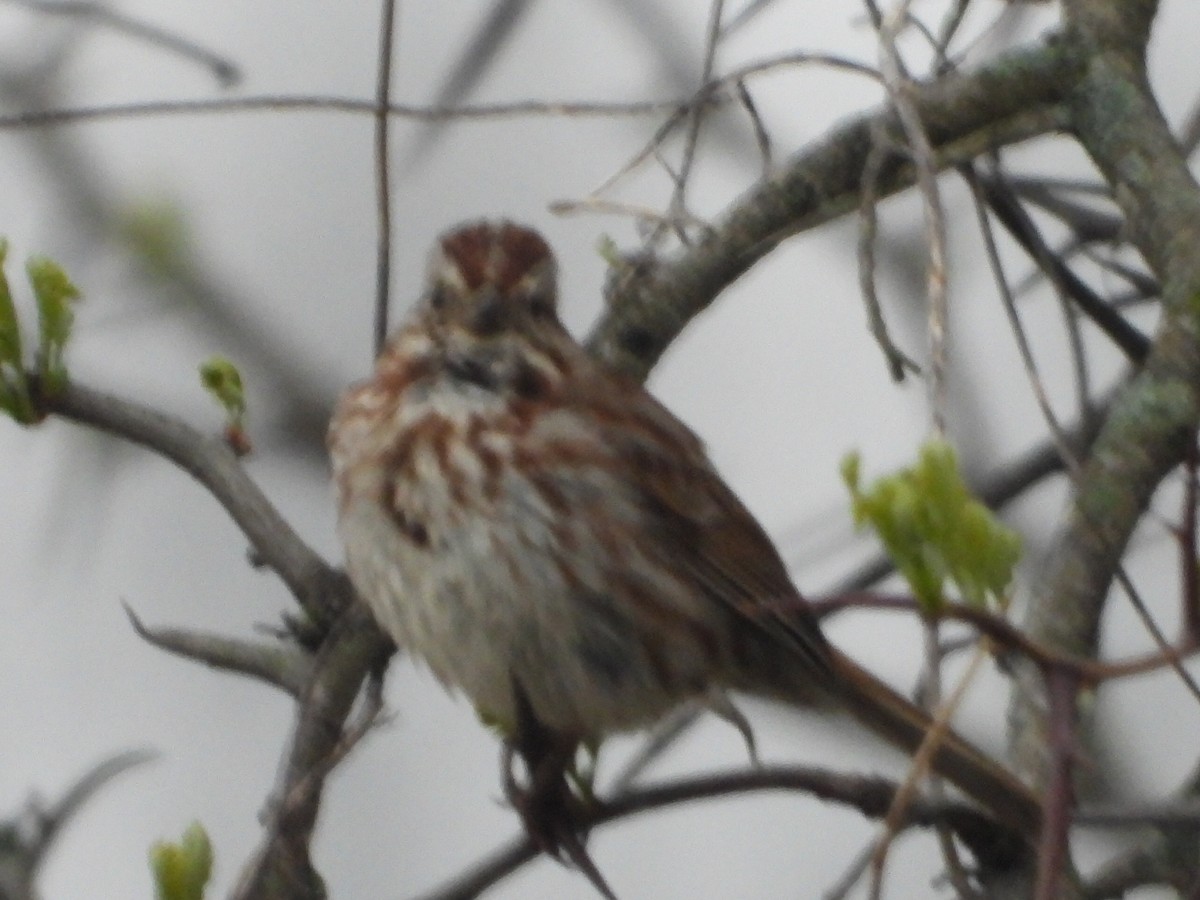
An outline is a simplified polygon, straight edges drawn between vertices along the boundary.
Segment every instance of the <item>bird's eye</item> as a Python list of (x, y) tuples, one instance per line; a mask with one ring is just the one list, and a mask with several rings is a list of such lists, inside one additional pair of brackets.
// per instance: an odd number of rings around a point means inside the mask
[(536, 319), (545, 319), (554, 317), (554, 304), (552, 298), (539, 294), (531, 297), (528, 307), (531, 315)]
[(448, 293), (446, 289), (443, 285), (436, 285), (430, 289), (429, 302), (430, 309), (437, 310), (442, 310), (447, 306), (448, 300)]

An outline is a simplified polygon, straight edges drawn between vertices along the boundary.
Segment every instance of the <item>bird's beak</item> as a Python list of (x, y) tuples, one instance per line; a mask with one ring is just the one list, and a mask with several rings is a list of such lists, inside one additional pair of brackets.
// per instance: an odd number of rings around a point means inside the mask
[(485, 337), (496, 334), (504, 327), (506, 316), (506, 307), (505, 298), (492, 288), (488, 288), (486, 293), (477, 298), (474, 311), (469, 323), (472, 331), (477, 335)]

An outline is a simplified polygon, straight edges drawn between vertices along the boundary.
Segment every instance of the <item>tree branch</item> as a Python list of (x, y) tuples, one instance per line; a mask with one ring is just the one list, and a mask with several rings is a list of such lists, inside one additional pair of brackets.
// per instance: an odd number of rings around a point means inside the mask
[(276, 786), (264, 812), (264, 836), (230, 896), (230, 900), (325, 900), (324, 886), (310, 859), (310, 845), (325, 782), (331, 766), (345, 756), (344, 727), (365, 680), (374, 671), (381, 671), (394, 649), (361, 605), (355, 604), (344, 612), (316, 657), (314, 675), (297, 710), (297, 719)]
[[(863, 187), (862, 180), (876, 130), (895, 135), (897, 147), (903, 143), (893, 114), (877, 111), (836, 127), (823, 139), (794, 155), (775, 176), (763, 179), (725, 211), (712, 230), (668, 259), (632, 260), (610, 273), (607, 310), (587, 341), (595, 354), (630, 374), (644, 378), (665, 349), (695, 315), (785, 238), (857, 209)], [(1059, 106), (1081, 70), (1070, 44), (1054, 36), (1041, 45), (1004, 56), (972, 74), (954, 74), (916, 87), (912, 100), (942, 169), (980, 153), (1063, 127)], [(915, 167), (898, 151), (883, 159), (875, 188), (881, 198), (913, 185)]]
[(130, 400), (72, 383), (60, 394), (39, 397), (39, 410), (91, 427), (142, 446), (180, 466), (204, 486), (228, 512), (249, 541), (259, 559), (278, 574), (314, 622), (327, 622), (351, 601), (352, 591), (344, 576), (330, 566), (300, 538), (246, 472), (238, 458), (220, 437), (203, 433), (177, 419)]
[[(1070, 33), (1088, 62), (1082, 78), (1073, 86), (1069, 108), (1076, 133), (1106, 179), (1127, 220), (1130, 236), (1163, 286), (1164, 317), (1142, 370), (1117, 396), (1079, 476), (1066, 527), (1049, 556), (1049, 567), (1031, 602), (1026, 625), (1033, 640), (1079, 656), (1094, 656), (1104, 602), (1129, 538), (1161, 481), (1185, 456), (1189, 438), (1200, 423), (1200, 258), (1200, 191), (1146, 84), (1143, 62), (1144, 44), (1156, 4), (1143, 0), (1098, 4), (1077, 0), (1066, 5)], [(1013, 749), (1019, 766), (1032, 777), (1041, 778), (1049, 727), (1040, 677), (1029, 667), (1019, 667), (1021, 678), (1010, 709)]]
[(249, 676), (277, 687), (299, 699), (312, 674), (312, 658), (309, 652), (295, 644), (289, 645), (278, 642), (256, 642), (176, 628), (152, 628), (145, 625), (127, 604), (125, 610), (136, 633), (149, 643), (168, 652), (221, 670)]
[(381, 669), (394, 649), (363, 607), (353, 601), (353, 590), (344, 574), (330, 566), (299, 538), (245, 471), (236, 455), (219, 437), (206, 435), (178, 420), (144, 406), (75, 384), (52, 396), (38, 396), (38, 409), (100, 430), (150, 449), (190, 473), (223, 505), (251, 543), (257, 556), (283, 579), (314, 623), (312, 639), (317, 648), (309, 670), (271, 657), (244, 642), (194, 635), (175, 630), (151, 631), (130, 615), (139, 633), (166, 648), (203, 661), (268, 679), (298, 694), (296, 726), (284, 752), (279, 781), (265, 811), (264, 839), (245, 870), (233, 897), (250, 900), (291, 900), (324, 898), (324, 885), (310, 862), (309, 849), (327, 773), (348, 751), (343, 728), (366, 678)]
[[(880, 777), (844, 774), (811, 767), (777, 767), (685, 778), (629, 792), (610, 800), (599, 801), (582, 815), (579, 825), (585, 831), (623, 818), (692, 801), (763, 791), (784, 790), (811, 794), (818, 799), (855, 809), (868, 818), (881, 819), (887, 816), (899, 787), (895, 782)], [(917, 797), (908, 804), (900, 818), (899, 829), (948, 827), (969, 847), (983, 867), (1009, 868), (1028, 850), (1025, 838), (1009, 832), (972, 806)], [(537, 847), (527, 836), (514, 840), (452, 882), (421, 896), (420, 900), (467, 900), (475, 897), (539, 855)]]
[(0, 824), (0, 898), (7, 900), (36, 900), (35, 880), (56, 839), (88, 801), (111, 780), (121, 774), (156, 758), (156, 752), (145, 750), (134, 750), (120, 753), (100, 763), (86, 773), (68, 789), (61, 799), (48, 808), (36, 800), (30, 800), (23, 812)]

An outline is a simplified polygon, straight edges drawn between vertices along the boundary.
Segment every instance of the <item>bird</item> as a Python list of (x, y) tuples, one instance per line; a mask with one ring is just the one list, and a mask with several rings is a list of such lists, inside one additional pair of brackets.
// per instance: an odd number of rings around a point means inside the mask
[[(531, 795), (555, 783), (580, 746), (593, 746), (612, 734), (648, 729), (684, 703), (698, 703), (735, 718), (729, 696), (744, 693), (803, 707), (845, 711), (871, 731), (912, 754), (932, 727), (930, 716), (830, 644), (766, 532), (715, 469), (699, 438), (636, 380), (605, 365), (573, 338), (558, 318), (557, 265), (546, 240), (533, 229), (504, 219), (465, 223), (443, 234), (433, 245), (426, 289), (381, 350), (370, 377), (347, 390), (336, 406), (328, 437), (347, 572), (359, 596), (400, 649), (423, 661), (442, 684), (467, 696), (481, 716), (509, 736), (530, 770)], [(1037, 796), (1010, 771), (949, 729), (933, 752), (931, 766), (1011, 829), (1035, 835), (1042, 817)], [(531, 829), (537, 826), (534, 801), (522, 813)]]

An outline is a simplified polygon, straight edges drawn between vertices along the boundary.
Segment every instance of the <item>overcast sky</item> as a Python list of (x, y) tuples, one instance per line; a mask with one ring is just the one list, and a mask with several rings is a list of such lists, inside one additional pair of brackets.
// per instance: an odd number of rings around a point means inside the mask
[[(63, 262), (85, 292), (69, 363), (76, 379), (140, 399), (215, 431), (221, 416), (198, 387), (196, 364), (216, 352), (243, 362), (250, 387), (250, 430), (259, 447), (247, 466), (303, 536), (331, 560), (339, 559), (327, 471), (313, 444), (295, 445), (287, 397), (303, 395), (322, 409), (369, 365), (375, 246), (370, 117), (339, 112), (258, 112), (125, 118), (64, 126), (52, 132), (0, 132), (0, 232), (10, 240), (9, 276), (19, 285), (23, 258), (43, 253)], [(279, 582), (247, 565), (245, 541), (215, 503), (182, 473), (155, 458), (55, 421), (27, 432), (0, 421), (0, 565), (5, 626), (0, 632), (0, 682), (7, 700), (0, 754), (0, 816), (20, 807), (32, 789), (51, 799), (102, 757), (133, 747), (154, 747), (162, 757), (107, 787), (65, 835), (42, 880), (47, 899), (149, 897), (146, 848), (199, 819), (217, 846), (216, 898), (224, 894), (259, 835), (258, 817), (290, 725), (291, 703), (266, 687), (171, 658), (133, 635), (122, 601), (147, 621), (246, 636), (291, 606)], [(866, 551), (852, 536), (837, 465), (848, 450), (862, 451), (868, 476), (909, 461), (931, 425), (922, 384), (893, 385), (866, 329), (857, 286), (854, 222), (843, 220), (788, 242), (689, 328), (652, 377), (651, 388), (705, 439), (719, 468), (776, 539), (803, 589), (817, 594)], [(11, 113), (31, 101), (13, 82), (32, 73), (48, 104), (65, 106), (265, 94), (371, 97), (379, 16), (374, 4), (271, 1), (205, 4), (141, 0), (118, 7), (229, 58), (244, 75), (238, 87), (223, 91), (202, 67), (127, 36), (0, 6), (0, 108)], [(403, 660), (389, 674), (390, 725), (364, 742), (328, 786), (316, 860), (335, 898), (397, 900), (433, 887), (515, 832), (517, 819), (499, 803), (498, 748), (464, 701), (447, 696), (428, 674)], [(429, 241), (449, 224), (479, 215), (512, 217), (540, 228), (561, 256), (565, 320), (580, 335), (601, 312), (601, 235), (633, 249), (637, 230), (626, 218), (595, 213), (554, 217), (550, 202), (583, 198), (643, 147), (662, 119), (529, 117), (453, 124), (436, 135), (403, 120), (394, 127), (394, 296), (397, 315), (416, 297)], [(696, 805), (621, 823), (594, 836), (594, 858), (622, 897), (809, 897), (835, 882), (873, 831), (853, 814), (793, 794)], [(655, 0), (640, 21), (615, 0), (532, 3), (471, 101), (673, 99), (699, 80), (707, 3)], [(951, 221), (952, 433), (977, 471), (1036, 441), (1044, 433), (982, 260), (971, 209), (958, 184), (945, 181)], [(869, 79), (818, 68), (794, 68), (750, 83), (779, 160), (835, 122), (880, 100)], [(718, 71), (792, 49), (827, 50), (873, 64), (874, 40), (855, 3), (781, 1), (722, 47)], [(397, 100), (429, 103), (490, 5), (477, 1), (401, 4), (394, 83)], [(149, 280), (94, 217), (159, 209), (183, 218), (189, 255), (231, 313), (227, 326), (213, 327), (184, 291)], [(900, 772), (901, 761), (850, 727), (749, 704), (765, 759)], [(918, 300), (923, 262), (917, 202), (909, 197), (885, 205), (882, 287), (898, 340), (917, 357), (926, 353)], [(1138, 740), (1156, 702), (1180, 702), (1175, 686), (1161, 679), (1121, 688), (1106, 708), (1124, 725), (1111, 746), (1133, 791), (1173, 786), (1193, 760)], [(689, 202), (695, 214), (711, 217), (758, 178), (761, 163), (745, 115), (733, 109), (710, 122)], [(1177, 122), (1196, 93), (1194, 54), (1200, 5), (1165, 2), (1151, 61), (1164, 104)], [(858, 617), (833, 624), (835, 641), (896, 684), (909, 686), (919, 658), (919, 634), (898, 618)], [(744, 766), (742, 740), (727, 724), (705, 721), (652, 775)], [(1029, 303), (1029, 325), (1055, 399), (1069, 414), (1072, 389), (1058, 310), (1046, 295)], [(495, 898), (591, 897), (580, 877), (541, 860), (494, 891)], [(1014, 509), (1011, 520), (1028, 533), (1028, 578), (1063, 502), (1055, 487)], [(987, 679), (964, 713), (963, 730), (998, 751), (1003, 742), (1002, 696)], [(924, 841), (907, 840), (895, 850), (895, 897), (924, 889), (936, 859)], [(1010, 156), (1026, 169), (1088, 175), (1078, 155), (1047, 139)], [(651, 164), (627, 180), (609, 198), (661, 210), (670, 182)], [(1175, 550), (1160, 532), (1144, 534), (1133, 571), (1171, 570)], [(1112, 648), (1144, 646), (1130, 614), (1114, 611)], [(1053, 9), (1031, 15), (1003, 40), (1029, 40), (1055, 19)], [(267, 335), (281, 367), (252, 362), (256, 336)], [(625, 738), (604, 755), (608, 772), (637, 744)], [(1169, 612), (1176, 604), (1169, 579), (1157, 600)], [(978, 28), (1000, 4), (979, 0)], [(1112, 355), (1096, 354), (1097, 370), (1114, 372)], [(1186, 707), (1179, 726), (1195, 730), (1195, 707)]]

